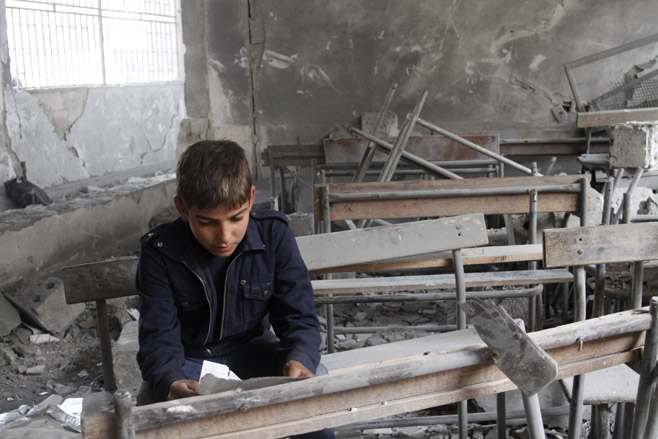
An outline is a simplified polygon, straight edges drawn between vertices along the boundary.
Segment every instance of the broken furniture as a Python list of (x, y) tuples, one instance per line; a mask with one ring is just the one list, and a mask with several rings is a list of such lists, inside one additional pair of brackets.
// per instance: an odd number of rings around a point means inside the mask
[[(585, 276), (585, 265), (621, 262), (639, 262), (658, 259), (658, 223), (639, 223), (545, 230), (543, 234), (544, 250), (544, 264), (545, 268), (566, 267), (573, 267), (574, 277), (575, 304), (574, 319), (578, 321), (585, 320), (587, 300)], [(574, 377), (569, 431), (570, 438), (577, 438), (580, 427), (580, 422), (584, 397), (584, 376)], [(639, 288), (633, 288), (634, 295), (631, 304), (636, 306), (641, 300), (641, 279)], [(647, 385), (641, 377), (640, 393), (645, 392)], [(653, 362), (655, 368), (655, 353), (653, 353)], [(646, 402), (638, 400), (638, 405)], [(648, 391), (652, 391), (650, 385)]]
[[(484, 178), (449, 180), (402, 181), (378, 183), (335, 183), (316, 185), (315, 218), (323, 222), (325, 229), (332, 221), (369, 219), (376, 218), (389, 219), (426, 218), (482, 212), (486, 215), (513, 214), (529, 214), (529, 226), (530, 244), (535, 244), (537, 214), (561, 212), (579, 215), (582, 225), (586, 217), (587, 202), (588, 176), (560, 175), (561, 176)], [(529, 331), (541, 325), (541, 302), (531, 300)], [(529, 296), (537, 296), (540, 292), (536, 291)], [(342, 281), (339, 285), (346, 285), (348, 281)], [(414, 263), (423, 264), (417, 258)]]
[[(82, 425), (84, 438), (110, 439), (116, 437), (117, 427), (127, 434), (119, 437), (153, 438), (172, 437), (199, 438), (203, 437), (260, 438), (275, 438), (407, 412), (514, 389), (514, 385), (492, 361), (488, 349), (471, 329), (357, 350), (325, 355), (322, 360), (329, 370), (328, 375), (256, 390), (227, 392), (137, 407), (127, 406), (118, 416), (111, 407), (111, 394), (95, 393), (86, 397)], [(644, 308), (530, 333), (530, 337), (557, 362), (559, 379), (638, 360), (642, 349), (645, 331), (653, 327), (655, 319)]]

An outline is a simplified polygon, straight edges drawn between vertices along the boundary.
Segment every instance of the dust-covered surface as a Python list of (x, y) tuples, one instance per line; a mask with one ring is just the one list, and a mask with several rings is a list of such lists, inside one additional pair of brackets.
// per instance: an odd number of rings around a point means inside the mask
[[(96, 334), (96, 321), (93, 303), (88, 303), (86, 309), (58, 340), (43, 341), (30, 336), (36, 335), (24, 324), (3, 339), (0, 348), (0, 412), (6, 417), (19, 411), (29, 411), (55, 394), (63, 400), (78, 398), (88, 393), (101, 390), (103, 386), (100, 348)], [(455, 301), (429, 302), (425, 301), (348, 304), (334, 305), (335, 327), (386, 327), (376, 333), (338, 334), (335, 348), (339, 351), (386, 343), (427, 335), (428, 332), (408, 327), (422, 325), (455, 325)], [(458, 438), (457, 425), (442, 418), (456, 414), (456, 403), (394, 417), (395, 422), (406, 422), (414, 417), (438, 416), (436, 425), (391, 425), (386, 419), (382, 425), (356, 428), (344, 426), (337, 429), (335, 437), (376, 439), (397, 438)], [(12, 433), (12, 437), (24, 439), (44, 422), (48, 424), (49, 437), (75, 437), (76, 433), (59, 421), (46, 414), (41, 414), (26, 424), (19, 423), (14, 428), (3, 430), (0, 414), (0, 435)], [(109, 309), (112, 340), (116, 340), (123, 324), (132, 319), (135, 302), (133, 298), (111, 300)], [(474, 438), (497, 438), (495, 420), (469, 424), (469, 437)], [(523, 421), (509, 422), (508, 437), (524, 438), (527, 433)], [(552, 438), (564, 437), (561, 425), (550, 426), (547, 437)], [(469, 401), (469, 413), (485, 411), (474, 401)], [(318, 306), (317, 312), (324, 327), (325, 321), (324, 307)], [(516, 307), (520, 315), (526, 310), (526, 305), (520, 300)], [(41, 334), (40, 339), (49, 339), (48, 334)], [(514, 308), (510, 302), (506, 307)]]

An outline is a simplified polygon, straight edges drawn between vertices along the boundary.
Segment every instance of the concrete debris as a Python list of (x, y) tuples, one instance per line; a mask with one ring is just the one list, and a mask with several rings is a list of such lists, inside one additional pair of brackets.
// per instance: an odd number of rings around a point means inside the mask
[(639, 202), (639, 207), (637, 213), (639, 214), (654, 215), (658, 215), (658, 196), (655, 194), (651, 194), (645, 199), (647, 200)]
[(6, 336), (13, 330), (20, 325), (21, 321), (19, 312), (14, 305), (5, 298), (4, 295), (0, 294), (0, 337)]
[(85, 309), (85, 305), (81, 304), (67, 305), (65, 301), (64, 288), (62, 280), (54, 277), (50, 277), (44, 281), (37, 282), (33, 284), (28, 285), (16, 293), (7, 296), (26, 316), (29, 321), (51, 333), (56, 334), (60, 334), (68, 328)]
[(610, 166), (614, 168), (631, 168), (658, 169), (658, 133), (655, 122), (631, 122), (611, 127), (610, 136), (612, 141), (609, 153), (610, 155)]

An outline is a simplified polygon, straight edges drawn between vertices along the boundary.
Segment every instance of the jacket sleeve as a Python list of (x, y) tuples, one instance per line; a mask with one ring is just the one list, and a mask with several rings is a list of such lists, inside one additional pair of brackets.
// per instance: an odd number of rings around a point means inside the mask
[(287, 225), (277, 228), (275, 235), (276, 263), (274, 293), (272, 298), (269, 318), (275, 332), (280, 339), (282, 347), (286, 353), (284, 361), (298, 360), (314, 373), (320, 360), (319, 347), (321, 342), (320, 325), (315, 312), (313, 292), (307, 267), (303, 261), (295, 239), (291, 229)]
[(138, 264), (136, 280), (136, 287), (139, 297), (139, 350), (137, 356), (137, 360), (141, 370), (143, 379), (149, 383), (158, 400), (165, 401), (171, 385), (175, 380), (184, 379), (183, 371), (184, 353), (180, 332), (180, 325), (171, 287), (163, 258), (154, 250), (149, 248), (149, 242), (142, 244)]

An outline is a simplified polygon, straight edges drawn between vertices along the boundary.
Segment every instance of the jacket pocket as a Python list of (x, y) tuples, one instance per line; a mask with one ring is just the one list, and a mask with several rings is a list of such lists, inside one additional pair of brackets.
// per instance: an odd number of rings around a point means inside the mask
[(243, 305), (243, 321), (247, 324), (247, 328), (255, 323), (260, 322), (267, 314), (269, 310), (268, 302), (273, 292), (273, 278), (251, 281), (241, 280), (240, 285), (242, 293)]

